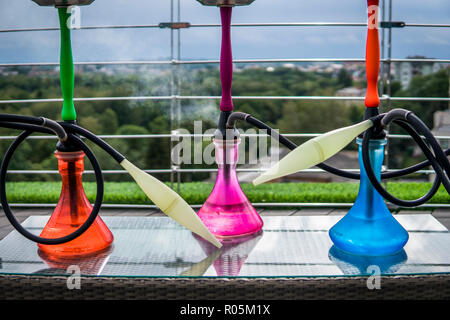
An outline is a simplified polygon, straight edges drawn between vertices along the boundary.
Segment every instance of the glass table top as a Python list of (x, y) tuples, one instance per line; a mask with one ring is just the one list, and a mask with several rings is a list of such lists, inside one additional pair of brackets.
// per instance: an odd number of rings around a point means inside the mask
[[(403, 251), (395, 255), (380, 257), (366, 257), (346, 254), (334, 247), (328, 235), (328, 231), (342, 216), (315, 216), (263, 217), (264, 223), (263, 231), (255, 235), (226, 241), (221, 249), (216, 248), (167, 217), (122, 217), (106, 216), (102, 218), (111, 230), (115, 238), (113, 246), (106, 251), (87, 257), (68, 259), (49, 259), (39, 252), (37, 245), (13, 231), (0, 242), (0, 274), (59, 275), (67, 274), (66, 270), (72, 265), (78, 266), (82, 275), (95, 276), (139, 277), (305, 277), (324, 276), (328, 277), (365, 275), (372, 274), (374, 265), (378, 267), (382, 274), (417, 274), (450, 273), (450, 232), (432, 216), (421, 215), (396, 215), (396, 219), (409, 231), (410, 238)], [(39, 234), (48, 219), (48, 216), (31, 216), (22, 225), (34, 233)]]

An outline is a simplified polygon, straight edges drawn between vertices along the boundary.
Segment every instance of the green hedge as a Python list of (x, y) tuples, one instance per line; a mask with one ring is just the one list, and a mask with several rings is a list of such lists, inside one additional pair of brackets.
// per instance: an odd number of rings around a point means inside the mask
[[(270, 183), (256, 187), (250, 184), (243, 184), (242, 187), (250, 201), (256, 203), (291, 202), (346, 203), (350, 203), (355, 200), (358, 190), (358, 183)], [(54, 182), (11, 182), (6, 184), (9, 203), (56, 203), (59, 198), (62, 183)], [(104, 204), (151, 204), (151, 202), (135, 183), (125, 182), (105, 182)], [(194, 183), (182, 183), (180, 187), (180, 195), (190, 204), (202, 204), (207, 198), (213, 187), (213, 183), (192, 182)], [(420, 197), (431, 187), (431, 183), (418, 183), (390, 182), (387, 189), (395, 195), (403, 199), (412, 199)], [(442, 186), (429, 203), (450, 204), (450, 197)], [(95, 201), (96, 183), (85, 182), (84, 187), (90, 201)]]

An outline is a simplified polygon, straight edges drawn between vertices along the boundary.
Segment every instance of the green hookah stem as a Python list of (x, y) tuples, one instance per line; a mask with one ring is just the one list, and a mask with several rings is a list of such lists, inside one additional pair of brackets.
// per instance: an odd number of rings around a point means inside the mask
[(71, 121), (76, 120), (76, 113), (73, 101), (74, 83), (74, 67), (72, 54), (70, 30), (67, 25), (67, 21), (71, 16), (71, 12), (67, 13), (67, 8), (58, 8), (60, 27), (61, 44), (60, 47), (60, 79), (63, 98), (63, 105), (61, 117), (63, 121)]
[[(70, 30), (67, 25), (67, 23), (71, 16), (71, 14), (66, 7), (58, 8), (60, 28), (60, 79), (63, 98), (63, 106), (61, 115), (62, 121), (72, 121), (76, 120), (76, 113), (73, 101), (74, 83), (74, 69), (71, 42), (71, 37)], [(68, 162), (68, 175), (69, 180), (68, 184), (70, 199), (70, 214), (73, 225), (76, 223), (78, 214), (77, 206), (76, 191), (75, 162)]]

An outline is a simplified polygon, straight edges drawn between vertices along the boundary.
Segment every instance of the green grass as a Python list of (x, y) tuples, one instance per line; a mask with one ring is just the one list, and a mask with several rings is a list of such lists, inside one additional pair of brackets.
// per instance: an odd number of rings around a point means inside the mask
[[(264, 202), (269, 203), (277, 202), (306, 203), (310, 202), (327, 203), (351, 203), (356, 199), (358, 188), (358, 183), (270, 183), (255, 187), (250, 184), (243, 184), (242, 188), (251, 202), (258, 203)], [(10, 182), (6, 184), (9, 203), (56, 203), (59, 198), (62, 183), (56, 182)], [(116, 183), (112, 182), (105, 183), (104, 203), (111, 204), (151, 204), (151, 202), (135, 183), (127, 182)], [(207, 198), (213, 187), (212, 183), (194, 182), (190, 183), (181, 183), (180, 194), (189, 204), (202, 204)], [(403, 199), (414, 199), (423, 195), (431, 187), (431, 183), (419, 183), (389, 182), (388, 191)], [(442, 186), (429, 203), (450, 204), (450, 197)], [(96, 183), (87, 182), (83, 184), (87, 195), (90, 201), (95, 201)]]

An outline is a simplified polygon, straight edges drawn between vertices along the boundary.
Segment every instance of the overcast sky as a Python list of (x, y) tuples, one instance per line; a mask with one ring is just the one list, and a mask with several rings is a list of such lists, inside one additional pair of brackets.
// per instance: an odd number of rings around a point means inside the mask
[[(232, 32), (233, 54), (236, 59), (261, 58), (333, 58), (337, 57), (360, 58), (364, 56), (366, 28), (362, 27), (339, 27), (335, 28), (317, 27), (287, 27), (261, 28), (235, 27)], [(164, 60), (170, 58), (170, 31), (158, 29), (115, 29), (111, 30), (73, 30), (73, 43), (74, 57), (76, 61), (115, 60)], [(233, 8), (233, 22), (366, 22), (366, 0), (317, 0), (313, 1), (287, 0), (256, 0), (251, 6)], [(96, 0), (92, 5), (81, 7), (81, 26), (105, 25), (154, 24), (170, 21), (170, 0)], [(35, 62), (39, 61), (54, 62), (59, 59), (59, 32), (55, 31), (0, 33), (0, 62)], [(450, 28), (411, 28), (393, 29), (393, 42), (392, 53), (394, 58), (403, 58), (409, 55), (421, 55), (437, 58), (450, 58)], [(0, 0), (0, 29), (35, 27), (58, 27), (57, 11), (52, 7), (40, 7), (30, 0)], [(393, 0), (393, 19), (411, 23), (437, 23), (450, 24), (450, 0)], [(181, 53), (183, 59), (218, 59), (220, 47), (220, 28), (192, 28), (181, 30)], [(213, 7), (204, 7), (194, 0), (181, 0), (181, 20), (192, 23), (220, 23), (219, 9)]]

